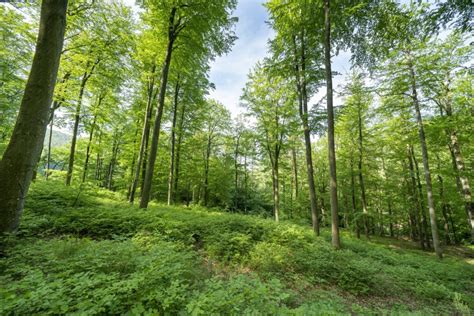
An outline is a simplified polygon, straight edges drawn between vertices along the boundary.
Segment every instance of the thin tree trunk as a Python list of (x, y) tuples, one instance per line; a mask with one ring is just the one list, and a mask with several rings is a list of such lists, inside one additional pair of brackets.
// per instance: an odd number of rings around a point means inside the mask
[(239, 170), (238, 167), (238, 161), (239, 149), (241, 133), (239, 132), (237, 136), (234, 153), (234, 211), (236, 211), (238, 207), (238, 174)]
[(111, 160), (109, 164), (109, 168), (107, 180), (107, 184), (106, 185), (107, 189), (112, 190), (113, 178), (113, 176), (115, 168), (117, 156), (119, 148), (119, 143), (118, 138), (120, 138), (116, 135), (114, 135), (114, 141), (112, 151), (112, 156)]
[(80, 86), (79, 95), (75, 111), (75, 117), (71, 144), (69, 157), (68, 164), (68, 169), (66, 177), (66, 185), (68, 186), (71, 184), (72, 178), (75, 159), (75, 152), (78, 133), (80, 121), (80, 117), (82, 104), (83, 96), (87, 82), (92, 75), (96, 66), (100, 61), (98, 58), (92, 66), (90, 70), (89, 69), (90, 61), (86, 65), (86, 70), (83, 75)]
[(295, 68), (298, 94), (299, 108), (299, 114), (302, 122), (304, 133), (306, 160), (309, 194), (312, 220), (312, 225), (314, 233), (319, 237), (320, 231), (319, 218), (316, 192), (314, 180), (314, 174), (312, 158), (311, 138), (310, 133), (311, 133), (308, 121), (308, 102), (306, 76), (306, 56), (304, 34), (304, 30), (301, 31), (301, 50), (298, 58), (298, 53), (296, 47), (296, 41), (294, 38), (295, 54), (296, 63)]
[(423, 234), (425, 237), (426, 246), (429, 250), (430, 246), (430, 241), (428, 227), (428, 223), (426, 215), (426, 208), (424, 203), (423, 192), (421, 181), (421, 177), (420, 175), (418, 161), (417, 161), (414, 153), (413, 148), (411, 148), (411, 152), (413, 161), (414, 162), (416, 179), (419, 197), (420, 205), (421, 220), (422, 226), (420, 229), (423, 230)]
[(292, 160), (292, 170), (293, 174), (294, 192), (294, 197), (296, 201), (298, 198), (299, 192), (298, 175), (297, 156), (296, 151), (294, 147), (291, 148)]
[(278, 158), (276, 155), (272, 165), (272, 178), (273, 196), (274, 208), (274, 212), (275, 222), (279, 222), (280, 203), (279, 190), (279, 167)]
[(50, 124), (49, 136), (48, 143), (47, 165), (46, 168), (46, 180), (48, 180), (50, 172), (51, 153), (52, 143), (52, 134), (54, 123), (54, 111), (53, 109)]
[(0, 162), (0, 232), (14, 232), (18, 227), (25, 200), (31, 181), (33, 170), (41, 152), (50, 114), (50, 107), (57, 76), (58, 69), (64, 38), (66, 19), (67, 0), (43, 0), (41, 7), (40, 24), (35, 53), (29, 77), (25, 89), (16, 123), (9, 143)]
[(459, 178), (461, 185), (462, 192), (468, 223), (471, 230), (471, 243), (474, 243), (474, 204), (472, 200), (471, 190), (470, 186), (469, 181), (466, 175), (464, 161), (462, 157), (457, 135), (455, 130), (453, 129), (450, 134), (451, 144), (453, 151), (454, 155)]
[(417, 185), (413, 160), (411, 145), (408, 145), (408, 156), (410, 172), (411, 184), (411, 195), (415, 205), (414, 220), (415, 233), (414, 235), (418, 234), (420, 241), (420, 245), (422, 249), (425, 249), (425, 235), (423, 227), (421, 221), (423, 210), (423, 204), (420, 200), (419, 194), (417, 192)]
[(434, 249), (437, 255), (441, 259), (442, 257), (442, 250), (440, 246), (439, 239), (433, 195), (431, 177), (429, 165), (428, 151), (426, 141), (420, 107), (417, 95), (415, 74), (414, 69), (412, 64), (410, 64), (410, 69), (411, 81), (413, 104), (415, 108), (417, 124), (418, 124), (418, 128), (423, 161), (427, 194), (428, 207), (429, 211)]
[(174, 202), (173, 189), (173, 185), (175, 166), (174, 168), (175, 158), (175, 154), (176, 132), (176, 125), (177, 117), (178, 103), (180, 86), (179, 81), (179, 74), (175, 87), (173, 114), (171, 132), (171, 138), (170, 161), (170, 165), (168, 183), (168, 187), (167, 204), (170, 205)]
[(131, 198), (130, 197), (132, 187), (133, 183), (133, 178), (135, 169), (136, 160), (137, 156), (136, 158), (137, 153), (136, 152), (136, 148), (137, 138), (139, 130), (139, 125), (140, 121), (141, 120), (137, 119), (137, 125), (135, 131), (134, 139), (133, 144), (133, 151), (131, 168), (130, 179), (132, 179), (132, 180), (129, 186), (128, 185), (127, 199)]
[(175, 195), (178, 191), (178, 188), (180, 172), (180, 164), (181, 150), (181, 146), (184, 135), (183, 126), (184, 128), (185, 108), (185, 104), (183, 104), (182, 107), (180, 120), (179, 127), (179, 132), (177, 144), (176, 149), (176, 153), (175, 172), (174, 185), (174, 189)]
[(360, 230), (359, 219), (357, 215), (356, 199), (355, 188), (355, 183), (353, 163), (353, 158), (351, 153), (350, 167), (351, 175), (351, 191), (352, 209), (355, 220), (355, 224), (356, 234), (357, 238), (360, 238)]
[(89, 159), (90, 159), (90, 152), (94, 133), (96, 126), (97, 118), (98, 114), (98, 110), (101, 104), (103, 99), (105, 98), (105, 94), (101, 94), (99, 97), (97, 106), (95, 110), (94, 111), (94, 115), (90, 133), (88, 142), (86, 150), (86, 156), (82, 178), (82, 183), (84, 183), (87, 175)]
[(331, 228), (332, 234), (332, 244), (336, 249), (340, 248), (339, 225), (338, 211), (337, 190), (336, 161), (335, 149), (334, 128), (333, 92), (332, 83), (331, 56), (331, 32), (330, 9), (330, 0), (324, 0), (325, 26), (325, 38), (324, 42), (325, 50), (325, 68), (327, 91), (327, 112), (328, 134), (328, 155), (329, 163), (330, 185), (330, 198), (332, 222)]
[(206, 151), (205, 160), (204, 177), (204, 181), (203, 196), (204, 206), (207, 206), (208, 204), (209, 192), (208, 188), (209, 182), (209, 162), (211, 153), (212, 143), (212, 136), (213, 135), (209, 134), (208, 139)]
[(363, 217), (364, 229), (366, 237), (369, 238), (368, 215), (365, 187), (362, 168), (363, 162), (363, 146), (362, 119), (361, 106), (362, 105), (358, 104), (358, 153), (359, 151), (358, 169), (359, 183), (361, 191), (361, 200), (363, 213)]
[(150, 129), (152, 114), (153, 92), (154, 92), (155, 78), (156, 65), (153, 64), (147, 91), (147, 104), (145, 114), (144, 122), (139, 151), (136, 167), (135, 173), (131, 187), (129, 198), (129, 202), (133, 204), (140, 177), (140, 172), (143, 163), (143, 171), (145, 171), (145, 157), (147, 152)]
[(176, 11), (176, 7), (173, 7), (171, 11), (169, 26), (170, 26), (167, 50), (162, 70), (159, 95), (158, 98), (158, 107), (155, 118), (153, 129), (152, 139), (145, 177), (140, 204), (140, 208), (147, 208), (150, 198), (152, 181), (157, 154), (159, 137), (161, 126), (161, 120), (163, 113), (169, 71), (171, 60), (175, 37), (175, 22), (174, 22)]

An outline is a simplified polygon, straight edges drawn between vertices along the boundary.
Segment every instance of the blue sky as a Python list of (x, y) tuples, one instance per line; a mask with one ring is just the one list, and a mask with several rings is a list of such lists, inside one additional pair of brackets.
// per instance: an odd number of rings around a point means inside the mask
[(240, 0), (234, 15), (239, 18), (235, 31), (238, 38), (229, 54), (218, 58), (212, 63), (210, 75), (210, 80), (215, 83), (216, 89), (210, 93), (210, 97), (220, 101), (231, 111), (234, 116), (244, 110), (239, 107), (239, 99), (246, 82), (248, 74), (257, 61), (261, 60), (267, 55), (267, 43), (269, 38), (273, 37), (274, 31), (264, 22), (269, 19), (266, 10), (261, 4), (265, 1), (257, 0)]
[[(231, 52), (224, 56), (217, 58), (211, 65), (210, 80), (216, 85), (216, 89), (210, 93), (210, 97), (219, 101), (225, 105), (231, 112), (234, 117), (245, 110), (239, 106), (241, 94), (247, 80), (247, 76), (254, 65), (268, 54), (267, 49), (267, 41), (274, 36), (274, 32), (266, 22), (268, 19), (268, 15), (263, 5), (264, 1), (260, 0), (240, 0), (234, 15), (240, 18), (236, 26), (236, 34), (238, 38), (233, 47)], [(339, 56), (335, 56), (332, 61), (334, 71), (337, 71), (342, 74), (334, 77), (334, 87), (338, 90), (338, 86), (343, 83), (343, 79), (350, 70), (349, 57), (349, 53), (341, 52)], [(316, 95), (310, 100), (310, 104), (313, 104), (321, 99), (325, 94), (325, 89), (320, 89)], [(336, 96), (335, 100), (336, 106), (342, 100)]]

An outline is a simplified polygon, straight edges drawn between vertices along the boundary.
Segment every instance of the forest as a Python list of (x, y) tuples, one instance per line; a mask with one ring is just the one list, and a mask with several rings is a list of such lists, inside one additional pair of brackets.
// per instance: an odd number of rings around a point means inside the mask
[[(472, 315), (474, 308), (474, 205), (471, 187), (474, 176), (474, 6), (470, 0), (423, 1), (397, 0), (38, 0), (0, 2), (0, 315), (393, 315)], [(232, 105), (213, 96), (222, 82), (213, 82), (211, 73), (216, 61), (230, 54), (240, 39), (236, 31), (241, 19), (253, 12), (238, 9), (243, 3), (259, 3), (268, 17), (264, 22), (270, 33), (263, 59), (244, 65), (249, 70), (237, 104)], [(348, 67), (345, 74), (336, 70), (341, 62)]]

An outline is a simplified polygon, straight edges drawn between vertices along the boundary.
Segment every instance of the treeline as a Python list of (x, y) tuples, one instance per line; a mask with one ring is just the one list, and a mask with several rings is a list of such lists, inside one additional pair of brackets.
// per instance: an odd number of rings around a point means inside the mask
[[(474, 234), (473, 206), (469, 181), (472, 177), (473, 152), (472, 55), (470, 15), (473, 11), (468, 1), (400, 5), (394, 1), (292, 1), (272, 0), (265, 3), (276, 37), (270, 41), (268, 57), (252, 69), (242, 96), (243, 116), (233, 119), (224, 105), (207, 97), (213, 85), (208, 78), (211, 60), (230, 51), (236, 38), (233, 29), (237, 18), (231, 17), (237, 2), (232, 0), (200, 1), (143, 1), (136, 13), (118, 1), (70, 2), (62, 14), (66, 22), (63, 45), (60, 33), (53, 36), (59, 53), (54, 92), (49, 85), (31, 95), (46, 95), (26, 120), (20, 113), (29, 106), (27, 76), (33, 54), (39, 11), (37, 6), (1, 5), (2, 17), (0, 26), (6, 43), (1, 49), (3, 75), (0, 96), (0, 152), (3, 156), (0, 173), (3, 184), (0, 202), (2, 231), (16, 230), (30, 178), (62, 179), (66, 185), (90, 183), (124, 193), (130, 202), (146, 208), (150, 200), (171, 204), (198, 204), (238, 212), (311, 222), (316, 235), (324, 227), (332, 226), (333, 246), (340, 247), (338, 228), (343, 227), (359, 235), (385, 235), (416, 240), (423, 249), (434, 248), (441, 257), (440, 243), (453, 244), (471, 239)], [(341, 50), (351, 53), (353, 70), (343, 87), (333, 86), (332, 58)], [(64, 146), (52, 147), (52, 129), (66, 128), (72, 131), (72, 141)], [(42, 1), (40, 30), (49, 11), (67, 5), (67, 1)], [(34, 55), (53, 46), (40, 45), (41, 31)], [(318, 91), (324, 91), (324, 99), (316, 100)], [(340, 96), (342, 104), (334, 103), (335, 96)], [(29, 81), (35, 69), (35, 56)]]

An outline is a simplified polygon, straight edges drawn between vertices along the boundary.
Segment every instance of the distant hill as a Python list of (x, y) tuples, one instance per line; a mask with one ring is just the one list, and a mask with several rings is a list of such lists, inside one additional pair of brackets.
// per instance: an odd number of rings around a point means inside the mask
[[(70, 142), (72, 137), (71, 135), (53, 129), (52, 140), (52, 147), (59, 147)], [(45, 136), (44, 143), (44, 147), (47, 148), (49, 139), (49, 128), (48, 128)]]

